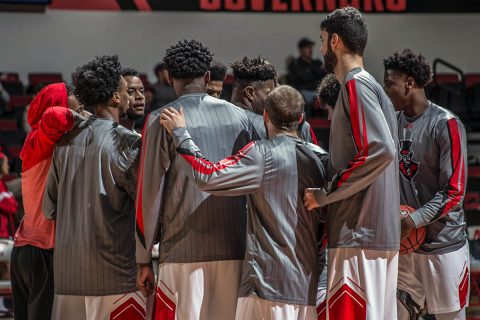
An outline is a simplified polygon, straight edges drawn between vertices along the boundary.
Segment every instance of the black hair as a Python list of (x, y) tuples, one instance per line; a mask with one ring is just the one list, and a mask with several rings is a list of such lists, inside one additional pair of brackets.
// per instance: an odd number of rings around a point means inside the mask
[(358, 10), (352, 7), (346, 7), (344, 8), (338, 9), (330, 13), (321, 23), (320, 28), (328, 33), (328, 40), (330, 41), (332, 35), (336, 33), (342, 40), (347, 49), (351, 52), (362, 56), (368, 40), (368, 31), (366, 21)]
[(275, 66), (271, 64), (266, 60), (260, 57), (250, 59), (247, 57), (245, 57), (241, 60), (234, 61), (231, 65), (234, 74), (235, 82), (241, 81), (244, 82), (259, 82), (271, 80), (276, 80), (277, 74)]
[(163, 62), (158, 63), (154, 68), (154, 72), (156, 76), (160, 71), (161, 71), (165, 69), (165, 63)]
[(140, 78), (140, 75), (138, 71), (132, 68), (123, 68), (122, 71), (122, 76), (125, 77), (131, 76)]
[(224, 81), (227, 71), (227, 66), (223, 65), (224, 64), (217, 62), (213, 62), (210, 68), (211, 77), (211, 81)]
[(430, 82), (431, 78), (431, 68), (430, 64), (425, 56), (421, 54), (415, 54), (412, 50), (407, 48), (400, 52), (398, 51), (394, 52), (392, 56), (383, 59), (383, 63), (386, 70), (391, 70), (402, 73), (408, 76), (413, 77), (417, 85), (421, 87), (425, 86)]
[(74, 76), (74, 82), (76, 87), (75, 94), (80, 103), (88, 107), (107, 102), (119, 88), (122, 74), (122, 69), (117, 55), (112, 56), (104, 55), (102, 56), (98, 56), (93, 60), (77, 69)]
[(335, 105), (340, 92), (341, 87), (340, 84), (333, 73), (330, 73), (323, 78), (319, 86), (318, 85), (317, 93), (319, 97), (321, 106), (324, 107), (328, 105), (333, 108)]
[(67, 93), (67, 96), (71, 96), (74, 95), (75, 91), (75, 87), (73, 85), (69, 84), (65, 84)]
[(273, 89), (267, 96), (265, 102), (265, 109), (271, 121), (277, 128), (289, 130), (297, 129), (299, 125), (299, 120), (304, 111), (304, 106), (305, 104), (304, 99), (298, 91), (292, 87), (287, 85), (280, 85)]
[(169, 73), (173, 78), (180, 79), (185, 79), (198, 78), (204, 76), (210, 69), (210, 65), (213, 55), (203, 44), (195, 40), (183, 40), (167, 49), (166, 54), (163, 60)]

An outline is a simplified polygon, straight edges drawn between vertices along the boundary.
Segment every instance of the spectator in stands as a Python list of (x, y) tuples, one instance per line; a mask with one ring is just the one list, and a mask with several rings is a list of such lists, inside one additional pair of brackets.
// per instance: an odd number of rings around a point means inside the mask
[(323, 68), (323, 63), (317, 59), (313, 59), (313, 50), (314, 42), (307, 38), (302, 38), (298, 43), (298, 48), (300, 56), (296, 59), (295, 58), (289, 66), (289, 73), (288, 78), (289, 84), (299, 90), (305, 100), (306, 104), (305, 108), (307, 115), (311, 115), (312, 108), (317, 95), (315, 90), (320, 82), (326, 74), (325, 70)]
[(127, 83), (127, 90), (129, 98), (129, 107), (126, 112), (125, 116), (122, 116), (120, 123), (128, 129), (133, 130), (136, 128), (138, 128), (137, 121), (145, 117), (145, 106), (144, 85), (137, 70), (130, 68), (123, 68), (122, 74), (125, 79)]
[(0, 114), (2, 114), (5, 109), (7, 105), (10, 100), (10, 97), (7, 91), (5, 90), (0, 81)]
[(164, 106), (169, 103), (177, 99), (174, 89), (168, 81), (168, 73), (163, 62), (157, 64), (154, 70), (155, 74), (157, 78), (157, 82), (153, 86), (155, 93), (153, 104), (153, 107), (152, 111), (159, 108)]
[(68, 108), (68, 93), (64, 83), (57, 83), (46, 86), (33, 100), (28, 111), (28, 122), (32, 129), (26, 139), (20, 155), (22, 162), (22, 190), (25, 215), (15, 236), (15, 242), (11, 257), (11, 276), (15, 315), (15, 319), (42, 320), (51, 318), (54, 294), (53, 267), (53, 253), (55, 234), (55, 222), (45, 219), (42, 210), (42, 191), (45, 187), (48, 170), (50, 166), (55, 145), (65, 133), (70, 130), (83, 119), (76, 113)]
[(328, 112), (328, 119), (331, 120), (333, 115), (333, 111), (338, 97), (340, 92), (341, 87), (340, 84), (332, 72), (324, 77), (319, 86), (317, 92), (320, 102), (320, 106)]
[(12, 192), (9, 191), (5, 183), (4, 179), (9, 173), (9, 165), (7, 156), (0, 150), (0, 238), (7, 239), (12, 239), (14, 235), (15, 229), (14, 216), (18, 208), (18, 204)]
[(207, 94), (216, 98), (220, 98), (223, 90), (223, 84), (227, 71), (227, 67), (219, 62), (215, 62), (211, 64), (210, 70), (211, 78), (209, 83), (207, 85)]

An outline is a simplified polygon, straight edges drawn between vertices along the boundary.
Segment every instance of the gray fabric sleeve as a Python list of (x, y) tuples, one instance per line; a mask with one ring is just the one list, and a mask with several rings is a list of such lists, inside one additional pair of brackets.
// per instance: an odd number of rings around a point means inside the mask
[(346, 102), (345, 104), (347, 109), (345, 113), (349, 117), (352, 133), (352, 138), (356, 147), (356, 154), (354, 158), (349, 161), (348, 167), (338, 172), (334, 175), (330, 192), (326, 197), (322, 198), (321, 206), (345, 199), (357, 193), (370, 185), (390, 164), (395, 159), (396, 151), (395, 143), (383, 114), (378, 96), (371, 90), (354, 79), (346, 82), (347, 90), (341, 90), (341, 95), (348, 95), (341, 98)]
[(446, 119), (439, 124), (436, 136), (436, 144), (440, 151), (440, 164), (439, 181), (443, 188), (436, 193), (432, 199), (414, 212), (411, 216), (417, 228), (431, 223), (446, 215), (449, 211), (456, 210), (462, 204), (465, 193), (465, 188), (467, 176), (467, 158), (466, 135), (464, 126), (457, 118)]
[(46, 218), (49, 219), (55, 219), (56, 217), (57, 210), (58, 188), (59, 178), (58, 174), (58, 170), (56, 166), (57, 158), (57, 147), (55, 150), (47, 177), (45, 189), (43, 197), (42, 209)]
[(231, 196), (235, 196), (247, 194), (259, 188), (261, 185), (264, 173), (264, 163), (263, 156), (260, 151), (258, 145), (254, 142), (249, 143), (236, 154), (230, 157), (224, 159), (216, 163), (211, 162), (203, 156), (185, 128), (178, 128), (172, 133), (179, 155), (183, 158), (182, 167), (187, 174), (197, 185), (201, 190), (216, 195)]

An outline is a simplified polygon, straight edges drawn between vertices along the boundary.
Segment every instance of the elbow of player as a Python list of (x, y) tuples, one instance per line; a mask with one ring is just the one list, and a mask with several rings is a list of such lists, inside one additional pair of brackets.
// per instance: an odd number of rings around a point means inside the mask
[(382, 162), (389, 163), (395, 160), (396, 158), (396, 147), (395, 149), (394, 145), (388, 144), (384, 144), (383, 148), (383, 152), (381, 152), (381, 156), (380, 157)]

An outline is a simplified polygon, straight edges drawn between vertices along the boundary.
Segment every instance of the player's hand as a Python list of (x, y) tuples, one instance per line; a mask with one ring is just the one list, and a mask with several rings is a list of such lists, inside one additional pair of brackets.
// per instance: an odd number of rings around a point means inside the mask
[(321, 207), (317, 200), (315, 196), (315, 192), (318, 191), (317, 189), (309, 188), (304, 191), (304, 205), (308, 211)]
[(401, 219), (401, 238), (400, 240), (407, 238), (411, 231), (415, 228), (415, 224), (413, 220), (410, 216), (408, 216)]
[(174, 129), (179, 128), (184, 128), (186, 127), (186, 123), (184, 115), (183, 107), (180, 107), (179, 111), (178, 111), (171, 107), (170, 107), (163, 109), (160, 119), (160, 123), (165, 127), (167, 131), (171, 134)]
[(147, 297), (154, 293), (155, 285), (155, 279), (153, 271), (153, 268), (151, 263), (146, 263), (148, 264), (137, 264), (137, 287), (142, 293), (145, 297)]

